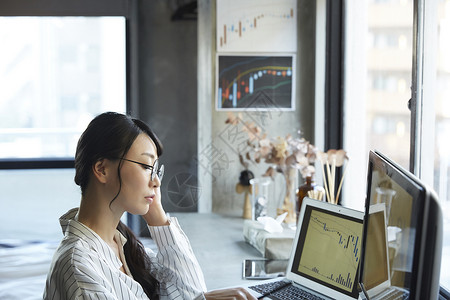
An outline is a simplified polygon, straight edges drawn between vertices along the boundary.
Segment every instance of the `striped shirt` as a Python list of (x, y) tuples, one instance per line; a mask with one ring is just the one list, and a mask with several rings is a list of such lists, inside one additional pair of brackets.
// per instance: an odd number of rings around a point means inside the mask
[[(132, 299), (148, 299), (140, 284), (132, 278), (124, 256), (123, 249), (126, 239), (117, 230), (115, 238), (119, 245), (120, 260), (103, 239), (92, 230), (76, 220), (78, 208), (74, 208), (61, 217), (60, 221), (64, 236), (54, 256), (47, 279), (44, 294), (44, 299), (113, 299), (121, 300)], [(147, 248), (152, 264), (152, 274), (160, 283), (160, 299), (204, 299), (203, 293), (206, 289), (203, 274), (193, 252), (187, 237), (181, 229), (176, 218), (170, 218), (170, 225), (149, 227), (150, 232), (158, 247), (157, 254)], [(123, 266), (126, 274), (119, 270)]]

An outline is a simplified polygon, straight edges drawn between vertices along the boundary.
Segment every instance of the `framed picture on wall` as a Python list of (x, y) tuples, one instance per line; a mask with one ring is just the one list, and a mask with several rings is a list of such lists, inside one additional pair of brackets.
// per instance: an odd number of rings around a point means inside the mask
[(295, 54), (278, 54), (254, 55), (246, 53), (236, 54), (227, 54), (217, 54), (216, 63), (216, 110), (221, 111), (240, 111), (245, 110), (252, 111), (269, 111), (273, 110), (284, 111), (295, 111)]
[(261, 52), (265, 53), (270, 52), (297, 52), (297, 0), (216, 0), (216, 32), (217, 52)]

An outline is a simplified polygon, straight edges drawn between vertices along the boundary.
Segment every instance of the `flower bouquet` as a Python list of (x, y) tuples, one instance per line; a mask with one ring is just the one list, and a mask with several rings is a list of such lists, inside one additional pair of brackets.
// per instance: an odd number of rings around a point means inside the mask
[[(297, 177), (299, 171), (304, 179), (315, 172), (313, 164), (315, 162), (317, 150), (315, 146), (308, 141), (301, 137), (294, 137), (290, 135), (283, 137), (270, 138), (257, 126), (253, 123), (248, 122), (244, 122), (245, 126), (243, 128), (248, 134), (247, 147), (245, 153), (239, 153), (240, 163), (247, 168), (249, 162), (257, 163), (264, 162), (270, 165), (263, 176), (271, 176), (273, 179), (277, 172), (282, 174), (286, 183), (286, 194), (284, 198), (282, 206), (278, 209), (278, 216), (287, 211), (288, 214), (285, 220), (286, 223), (295, 223), (296, 219), (295, 212), (295, 206), (296, 190), (298, 186)], [(236, 125), (242, 120), (229, 112), (226, 123)]]

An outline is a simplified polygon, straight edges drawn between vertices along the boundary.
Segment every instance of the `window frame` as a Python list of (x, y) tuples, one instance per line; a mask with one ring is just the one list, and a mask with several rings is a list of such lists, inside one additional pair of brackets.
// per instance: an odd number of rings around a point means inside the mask
[[(343, 149), (344, 139), (344, 92), (343, 88), (345, 63), (345, 0), (326, 0), (326, 14), (325, 55), (326, 59), (325, 68), (325, 81), (324, 110), (324, 149)], [(342, 171), (339, 167), (336, 171), (336, 179), (335, 186), (339, 187), (339, 179), (342, 175)], [(341, 198), (337, 202), (341, 204)]]
[[(437, 48), (437, 36), (433, 32), (433, 27), (437, 26), (437, 5), (434, 1), (414, 0), (413, 49), (412, 74), (412, 93), (410, 102), (411, 118), (410, 164), (410, 171), (433, 187), (433, 164), (426, 163), (430, 161), (434, 162), (434, 148), (428, 145), (434, 145), (435, 135), (435, 106), (434, 102), (435, 96), (435, 88), (436, 78), (434, 70), (436, 70), (436, 55), (431, 55)], [(427, 161), (422, 158), (427, 157)]]
[[(136, 115), (138, 107), (138, 88), (137, 35), (138, 29), (137, 18), (138, 14), (137, 7), (137, 0), (97, 0), (93, 1), (85, 0), (71, 1), (49, 0), (37, 0), (31, 2), (27, 0), (5, 0), (0, 2), (0, 17), (28, 16), (43, 17), (55, 16), (62, 17), (87, 16), (91, 17), (96, 16), (100, 17), (105, 16), (120, 16), (125, 17), (125, 27), (126, 77), (126, 82), (125, 86), (126, 92), (126, 112), (133, 111)], [(47, 169), (70, 168), (74, 168), (74, 158), (67, 157), (61, 158), (44, 157), (42, 158), (26, 158), (0, 159), (0, 170), (13, 169)]]

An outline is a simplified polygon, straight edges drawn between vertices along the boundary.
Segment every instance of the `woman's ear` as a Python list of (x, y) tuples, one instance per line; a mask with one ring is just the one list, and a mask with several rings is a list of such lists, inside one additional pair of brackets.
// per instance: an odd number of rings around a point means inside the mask
[(101, 159), (95, 163), (92, 169), (95, 177), (98, 181), (102, 183), (106, 183), (107, 181), (108, 170), (107, 165), (107, 160), (103, 159)]

